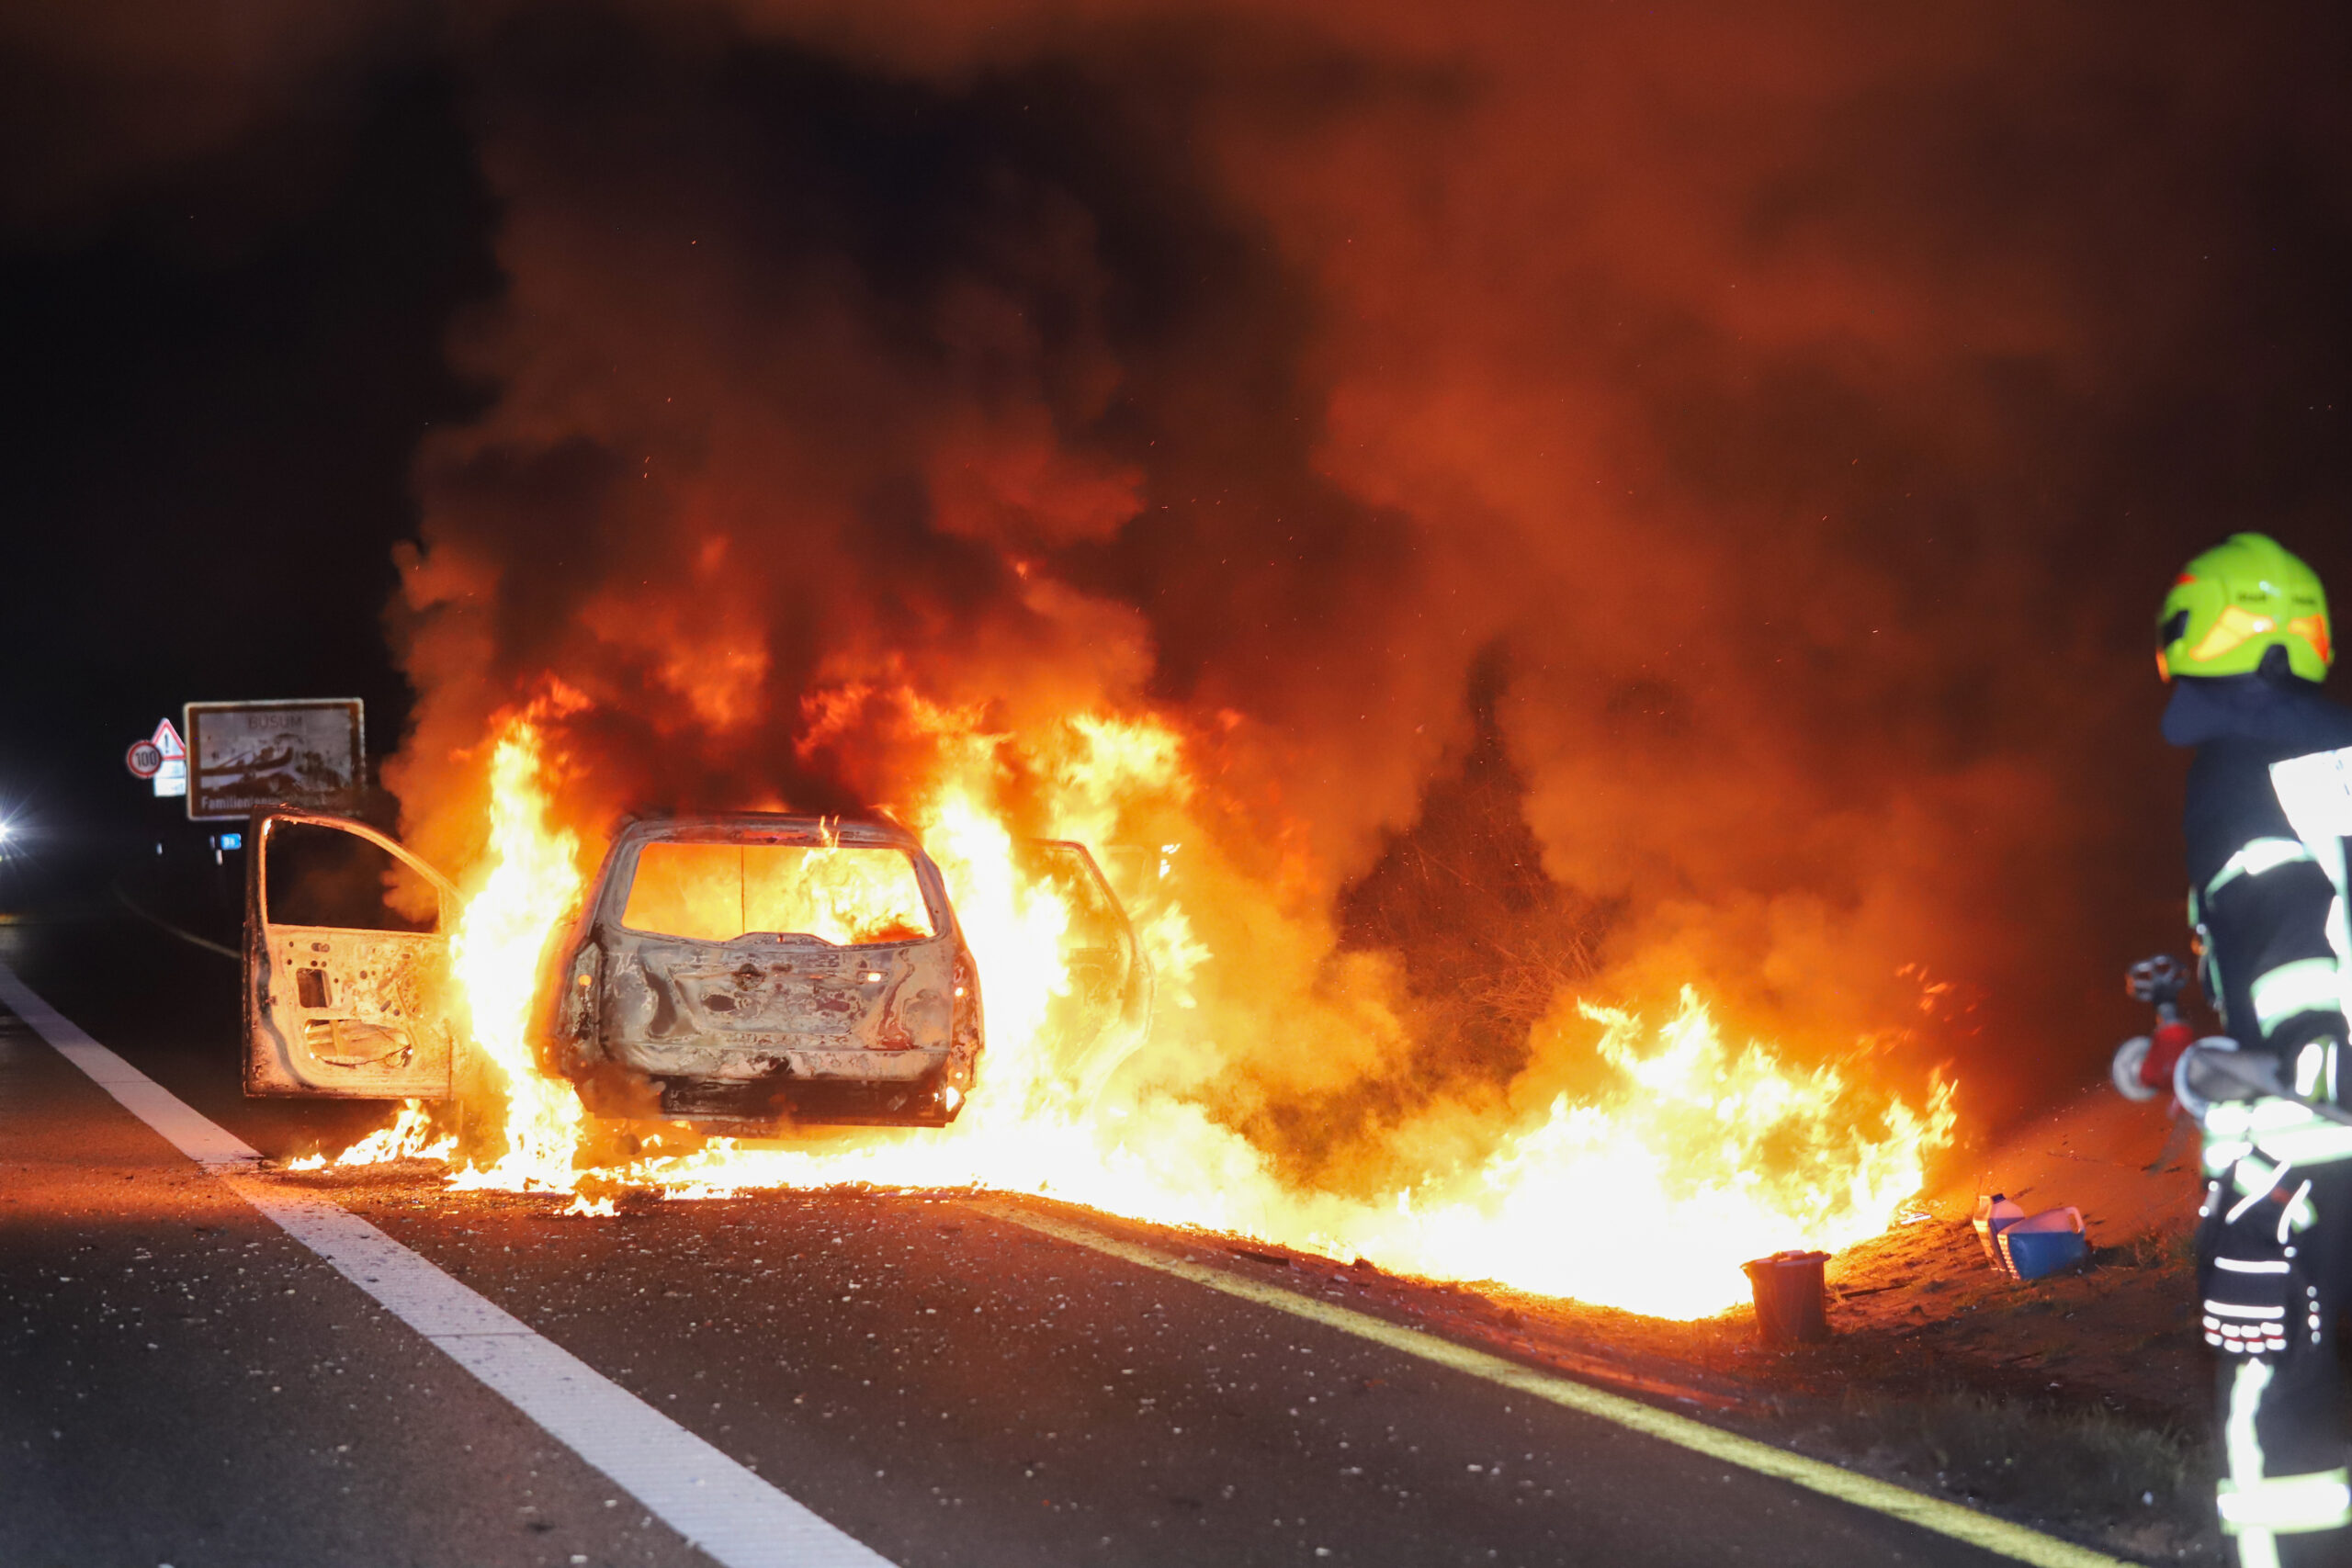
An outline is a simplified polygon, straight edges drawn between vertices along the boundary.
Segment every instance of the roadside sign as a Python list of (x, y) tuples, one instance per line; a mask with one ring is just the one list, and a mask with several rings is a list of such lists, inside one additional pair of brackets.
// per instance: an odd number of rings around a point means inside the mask
[(158, 757), (158, 764), (152, 775), (153, 795), (159, 798), (185, 796), (188, 790), (187, 750), (181, 736), (169, 716), (161, 718), (147, 745)]
[(364, 706), (359, 698), (190, 704), (185, 705), (187, 814), (192, 820), (242, 820), (257, 807), (282, 806), (348, 815), (360, 811), (365, 785)]
[(184, 796), (188, 791), (187, 752), (181, 735), (168, 716), (160, 720), (152, 737), (133, 743), (125, 753), (126, 766), (134, 776), (152, 781), (153, 792), (157, 797)]

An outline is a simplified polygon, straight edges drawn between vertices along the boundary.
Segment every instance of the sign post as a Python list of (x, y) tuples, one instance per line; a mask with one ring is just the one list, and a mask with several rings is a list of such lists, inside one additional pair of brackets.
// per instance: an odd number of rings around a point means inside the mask
[(193, 703), (185, 705), (187, 815), (191, 820), (242, 820), (257, 807), (282, 806), (355, 817), (361, 811), (366, 783), (363, 701), (356, 699), (307, 699), (288, 701)]

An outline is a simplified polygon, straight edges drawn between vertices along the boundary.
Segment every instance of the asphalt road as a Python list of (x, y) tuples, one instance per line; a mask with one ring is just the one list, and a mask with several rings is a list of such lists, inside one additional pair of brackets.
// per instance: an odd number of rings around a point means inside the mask
[[(2013, 1561), (1300, 1316), (1033, 1230), (985, 1199), (840, 1191), (665, 1203), (608, 1221), (563, 1220), (545, 1199), (447, 1193), (414, 1171), (356, 1180), (280, 1173), (262, 1179), (293, 1194), (330, 1197), (887, 1561), (910, 1567), (1004, 1564), (1984, 1563)], [(677, 1529), (133, 1116), (41, 1037), (13, 1018), (0, 1022), (0, 1567), (709, 1563)], [(56, 1009), (205, 1116), (273, 1157), (345, 1138), (382, 1118), (382, 1107), (243, 1100), (237, 1085), (234, 965), (122, 917), (0, 925), (0, 958)]]

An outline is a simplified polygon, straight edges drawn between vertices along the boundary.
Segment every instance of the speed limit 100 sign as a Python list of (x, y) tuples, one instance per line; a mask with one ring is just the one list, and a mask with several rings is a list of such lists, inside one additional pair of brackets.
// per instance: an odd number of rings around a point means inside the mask
[(143, 779), (151, 779), (160, 771), (164, 760), (161, 750), (153, 740), (143, 739), (131, 745), (127, 751), (125, 761), (129, 770), (134, 776)]

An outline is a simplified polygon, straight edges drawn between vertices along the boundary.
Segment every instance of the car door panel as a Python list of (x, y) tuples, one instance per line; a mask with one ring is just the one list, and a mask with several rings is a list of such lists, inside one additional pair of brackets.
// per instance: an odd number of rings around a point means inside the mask
[(1117, 1069), (1141, 1046), (1148, 1032), (1152, 993), (1152, 971), (1124, 908), (1087, 847), (1076, 841), (1038, 840), (1023, 846), (1037, 875), (1059, 895), (1069, 913), (1061, 953), (1069, 988), (1053, 999), (1047, 1014), (1047, 1035), (1057, 1043), (1069, 1080), (1075, 1086), (1081, 1104), (1091, 1102)]
[[(245, 1092), (253, 1096), (445, 1099), (449, 1096), (458, 1043), (453, 1027), (447, 919), (455, 908), (455, 890), (447, 879), (388, 838), (363, 824), (309, 812), (256, 813), (250, 840), (244, 954)], [(288, 829), (341, 834), (389, 854), (430, 886), (436, 907), (431, 931), (380, 930), (330, 923), (315, 910), (272, 906), (272, 850)]]

